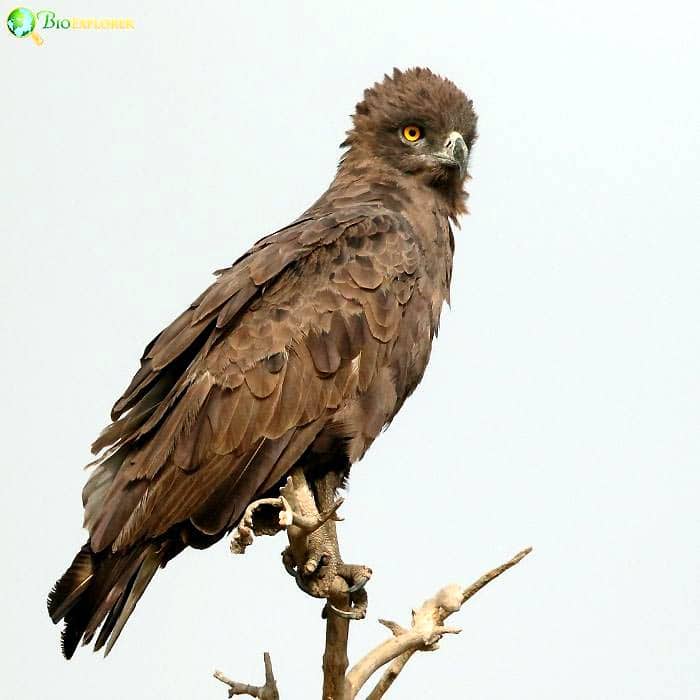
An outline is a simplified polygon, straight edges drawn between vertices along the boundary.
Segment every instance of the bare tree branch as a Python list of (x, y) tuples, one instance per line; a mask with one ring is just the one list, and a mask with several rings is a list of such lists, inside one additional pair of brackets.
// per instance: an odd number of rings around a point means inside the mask
[(464, 603), (490, 582), (521, 561), (533, 548), (528, 548), (520, 552), (507, 562), (485, 574), (472, 584), (464, 589), (454, 584), (441, 589), (434, 597), (426, 601), (418, 610), (413, 612), (412, 628), (408, 631), (396, 623), (379, 620), (392, 631), (394, 637), (380, 644), (359, 661), (348, 673), (348, 681), (350, 688), (348, 700), (353, 700), (370, 675), (386, 664), (391, 663), (366, 699), (369, 700), (380, 700), (392, 684), (413, 654), (417, 651), (433, 650), (437, 648), (439, 641), (444, 634), (460, 632), (459, 628), (445, 627), (443, 624), (447, 617), (461, 608)]
[(415, 652), (412, 650), (403, 653), (394, 659), (382, 675), (376, 685), (367, 697), (367, 700), (380, 700), (391, 686), (405, 665)]
[(350, 619), (338, 616), (334, 612), (326, 610), (326, 626), (325, 649), (323, 657), (323, 700), (345, 700), (349, 697), (346, 677), (346, 673), (349, 662), (347, 653)]
[[(392, 633), (392, 637), (381, 643), (362, 658), (348, 671), (347, 649), (350, 620), (364, 617), (367, 601), (364, 585), (372, 574), (367, 567), (346, 565), (340, 557), (335, 523), (342, 498), (334, 501), (332, 496), (322, 499), (310, 487), (303, 471), (296, 469), (281, 489), (279, 498), (260, 499), (249, 506), (233, 536), (231, 550), (241, 554), (253, 541), (253, 535), (274, 534), (285, 529), (290, 543), (282, 555), (285, 568), (305, 593), (314, 597), (327, 599), (323, 614), (326, 619), (326, 635), (323, 659), (323, 700), (354, 700), (362, 687), (377, 670), (388, 666), (366, 700), (381, 700), (415, 652), (435, 650), (444, 634), (457, 634), (462, 630), (444, 625), (446, 619), (486, 585), (523, 559), (532, 549), (527, 548), (502, 565), (490, 571), (466, 588), (453, 584), (444, 587), (413, 612), (410, 629), (391, 621), (380, 620)], [(229, 695), (246, 694), (266, 700), (278, 700), (278, 693), (266, 653), (266, 685), (259, 687), (232, 682), (217, 671), (215, 676), (230, 687)]]
[(246, 695), (263, 700), (279, 700), (279, 695), (273, 671), (269, 653), (264, 652), (265, 678), (265, 684), (262, 686), (254, 686), (237, 682), (228, 678), (221, 672), (217, 670), (213, 674), (215, 678), (229, 686), (228, 697), (231, 698), (236, 695)]

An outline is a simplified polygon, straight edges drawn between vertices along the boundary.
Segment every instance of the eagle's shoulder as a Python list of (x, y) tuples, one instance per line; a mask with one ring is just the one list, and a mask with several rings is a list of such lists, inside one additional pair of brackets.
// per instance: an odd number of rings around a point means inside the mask
[[(93, 444), (94, 452), (113, 444), (117, 435), (131, 434), (129, 428), (144, 422), (144, 418), (167, 399), (171, 399), (187, 388), (189, 369), (200, 363), (224, 337), (236, 333), (247, 310), (266, 300), (292, 295), (318, 296), (316, 308), (321, 307), (328, 296), (330, 279), (334, 290), (342, 289), (349, 301), (379, 288), (388, 276), (399, 280), (415, 272), (418, 254), (412, 243), (413, 232), (409, 223), (400, 213), (374, 203), (340, 207), (327, 211), (317, 211), (260, 240), (229, 267), (217, 271), (217, 279), (182, 313), (147, 345), (141, 358), (141, 365), (127, 388), (111, 409), (113, 422)], [(384, 299), (385, 293), (381, 291), (371, 298)], [(382, 336), (378, 323), (374, 329)], [(247, 327), (252, 321), (248, 313)]]

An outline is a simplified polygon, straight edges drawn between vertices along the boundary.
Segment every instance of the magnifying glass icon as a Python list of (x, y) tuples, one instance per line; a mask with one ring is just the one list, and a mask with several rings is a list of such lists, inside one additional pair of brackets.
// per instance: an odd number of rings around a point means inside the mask
[(7, 18), (7, 27), (11, 34), (18, 38), (31, 37), (37, 46), (43, 45), (44, 41), (34, 30), (36, 26), (36, 19), (34, 13), (27, 8), (19, 7), (11, 11)]

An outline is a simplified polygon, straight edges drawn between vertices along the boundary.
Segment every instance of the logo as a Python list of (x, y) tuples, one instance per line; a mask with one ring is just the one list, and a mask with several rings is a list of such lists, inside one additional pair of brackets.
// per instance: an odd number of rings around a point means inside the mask
[(41, 45), (44, 41), (34, 31), (36, 24), (36, 19), (32, 11), (26, 8), (20, 7), (10, 11), (7, 20), (7, 25), (10, 32), (17, 38), (23, 38), (27, 36), (31, 36), (37, 45)]
[(10, 12), (7, 19), (7, 27), (11, 34), (18, 38), (31, 37), (38, 46), (45, 42), (34, 29), (52, 30), (127, 30), (136, 28), (133, 18), (116, 18), (76, 17), (64, 18), (58, 17), (55, 12), (48, 10), (40, 10), (36, 14), (27, 8), (19, 7)]

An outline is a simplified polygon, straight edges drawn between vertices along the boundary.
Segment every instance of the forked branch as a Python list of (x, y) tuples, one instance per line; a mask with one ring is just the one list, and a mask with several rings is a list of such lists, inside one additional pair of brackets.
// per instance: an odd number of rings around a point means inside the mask
[(411, 627), (407, 630), (395, 622), (380, 620), (392, 632), (393, 637), (378, 645), (353, 666), (347, 675), (349, 690), (348, 700), (352, 700), (373, 673), (385, 665), (390, 664), (366, 700), (380, 700), (384, 695), (411, 657), (417, 651), (431, 651), (437, 649), (440, 640), (444, 634), (458, 634), (462, 629), (443, 625), (445, 621), (451, 614), (460, 610), (463, 604), (490, 582), (521, 561), (533, 548), (526, 548), (502, 565), (490, 571), (466, 588), (462, 589), (459, 585), (454, 584), (444, 587), (434, 596), (423, 603), (421, 607), (413, 611)]
[(236, 695), (246, 695), (263, 700), (279, 700), (279, 695), (269, 653), (264, 652), (265, 678), (265, 684), (262, 686), (254, 686), (247, 684), (237, 682), (230, 679), (221, 672), (217, 670), (213, 674), (216, 679), (229, 686), (228, 697), (231, 698)]
[[(285, 529), (290, 543), (283, 555), (284, 566), (296, 580), (300, 588), (313, 597), (325, 598), (326, 642), (323, 658), (323, 700), (353, 700), (375, 671), (386, 668), (366, 700), (381, 700), (412, 656), (418, 651), (431, 651), (437, 648), (443, 635), (460, 633), (460, 628), (447, 626), (444, 622), (482, 588), (523, 559), (532, 549), (527, 548), (502, 565), (488, 572), (466, 588), (453, 584), (444, 587), (412, 613), (411, 626), (406, 628), (393, 621), (379, 620), (393, 635), (371, 650), (346, 673), (348, 665), (347, 648), (350, 619), (363, 618), (366, 605), (364, 586), (372, 572), (365, 567), (345, 566), (340, 559), (335, 524), (342, 498), (323, 509), (319, 507), (303, 472), (295, 469), (277, 498), (260, 499), (248, 507), (232, 539), (231, 550), (241, 554), (253, 541), (253, 535), (274, 534)], [(229, 686), (229, 696), (245, 694), (265, 700), (278, 700), (279, 696), (268, 653), (265, 657), (266, 681), (264, 686), (251, 686), (232, 681), (217, 670), (214, 676)]]

